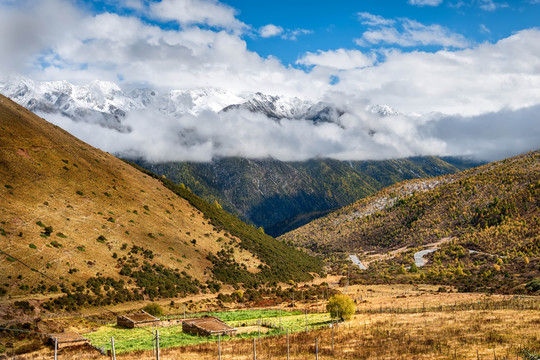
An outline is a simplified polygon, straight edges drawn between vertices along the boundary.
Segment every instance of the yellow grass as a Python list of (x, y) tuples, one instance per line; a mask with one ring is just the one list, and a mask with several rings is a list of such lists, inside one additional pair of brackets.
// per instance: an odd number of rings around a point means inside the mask
[[(495, 359), (516, 359), (518, 350), (523, 347), (540, 352), (540, 301), (539, 297), (513, 298), (498, 296), (487, 296), (483, 294), (434, 293), (435, 287), (404, 285), (400, 286), (362, 286), (350, 287), (346, 290), (354, 294), (366, 294), (363, 303), (359, 304), (357, 313), (350, 322), (345, 323), (334, 329), (334, 352), (331, 348), (332, 328), (290, 335), (290, 359), (315, 359), (315, 339), (318, 339), (319, 359), (478, 359)], [(218, 344), (214, 341), (197, 345), (160, 350), (161, 359), (218, 359)], [(256, 341), (257, 359), (286, 359), (286, 336), (264, 337)], [(235, 339), (222, 343), (222, 359), (253, 359), (253, 339)], [(95, 351), (66, 351), (61, 352), (61, 359), (106, 359)], [(138, 360), (155, 358), (150, 350), (118, 355), (119, 359)], [(52, 351), (48, 349), (18, 358), (22, 359), (52, 359)], [(502, 300), (509, 304), (506, 309), (499, 308)], [(478, 306), (486, 305), (489, 310), (478, 310)], [(466, 310), (473, 303), (477, 310)]]

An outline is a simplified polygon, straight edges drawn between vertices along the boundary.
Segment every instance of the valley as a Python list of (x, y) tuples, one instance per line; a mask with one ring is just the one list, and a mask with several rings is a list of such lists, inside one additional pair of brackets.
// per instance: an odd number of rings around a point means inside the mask
[[(106, 358), (99, 351), (112, 350), (110, 340), (114, 336), (118, 358), (154, 358), (151, 328), (121, 329), (115, 322), (118, 315), (136, 313), (150, 306), (160, 309), (160, 319), (173, 319), (173, 324), (160, 327), (160, 349), (162, 358), (215, 358), (217, 345), (225, 358), (237, 359), (252, 358), (252, 347), (255, 340), (259, 359), (283, 356), (289, 330), (291, 359), (303, 359), (317, 352), (326, 358), (369, 358), (420, 357), (428, 359), (479, 356), (536, 356), (539, 342), (538, 199), (538, 151), (461, 172), (437, 158), (415, 158), (389, 161), (347, 163), (325, 159), (302, 163), (285, 163), (269, 160), (223, 159), (209, 164), (176, 164), (150, 170), (95, 149), (5, 98), (0, 98), (2, 198), (7, 200), (0, 210), (3, 278), (0, 303), (1, 352), (24, 359), (50, 359), (53, 350), (42, 341), (46, 334), (75, 331), (90, 341), (93, 348), (59, 350), (61, 358)], [(293, 189), (271, 207), (290, 204), (308, 221), (309, 216), (287, 196), (308, 184), (312, 195), (301, 200), (313, 207), (320, 186), (314, 178), (324, 178), (325, 189), (339, 198), (352, 199), (352, 194), (364, 198), (274, 239), (263, 228), (247, 224), (225, 210), (233, 203), (219, 194), (231, 191), (229, 199), (241, 199), (245, 210), (255, 202), (239, 195), (257, 193), (248, 184), (256, 184), (261, 198), (284, 189), (282, 183)], [(218, 316), (239, 331), (237, 337), (203, 338), (184, 333), (179, 323), (186, 317), (208, 316)], [(352, 315), (337, 326), (327, 302), (343, 293), (355, 303)], [(176, 180), (175, 172), (197, 180), (207, 176), (205, 183)], [(261, 207), (262, 218), (277, 219)], [(194, 193), (196, 188), (208, 196), (208, 202)]]

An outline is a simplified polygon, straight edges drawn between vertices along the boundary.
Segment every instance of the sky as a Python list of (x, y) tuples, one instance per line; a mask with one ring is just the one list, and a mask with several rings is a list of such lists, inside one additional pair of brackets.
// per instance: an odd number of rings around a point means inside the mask
[[(201, 0), (0, 0), (0, 69), (21, 74), (35, 80), (65, 80), (81, 86), (95, 79), (115, 82), (124, 89), (151, 87), (164, 92), (176, 89), (222, 88), (239, 95), (257, 92), (316, 101), (333, 101), (349, 111), (337, 128), (306, 123), (261, 125), (260, 119), (241, 119), (245, 115), (224, 119), (208, 115), (204, 122), (188, 119), (162, 120), (165, 129), (181, 132), (176, 126), (183, 122), (200, 130), (201, 145), (212, 148), (200, 160), (221, 156), (253, 154), (256, 146), (258, 156), (294, 160), (326, 156), (350, 160), (421, 155), (469, 155), (488, 160), (498, 159), (538, 148), (540, 141), (540, 121), (536, 115), (540, 102), (540, 0), (371, 0), (353, 1), (299, 0), (295, 1)], [(76, 135), (107, 150), (127, 152), (135, 146), (134, 139), (127, 137), (120, 146), (112, 140), (117, 134), (93, 138), (87, 134), (102, 132), (82, 129), (83, 125), (56, 119)], [(390, 106), (401, 114), (387, 119), (378, 119), (365, 112), (366, 104)], [(210, 123), (209, 128), (231, 128), (230, 136), (223, 138), (197, 126)], [(132, 117), (134, 133), (148, 115), (137, 114)], [(252, 124), (254, 130), (241, 136), (234, 129)], [(227, 151), (223, 145), (229, 137), (237, 143)], [(157, 132), (151, 143), (163, 141), (163, 132)], [(365, 138), (365, 132), (377, 129), (377, 136)], [(175, 142), (172, 138), (164, 151), (174, 150)], [(238, 149), (237, 142), (248, 145)]]

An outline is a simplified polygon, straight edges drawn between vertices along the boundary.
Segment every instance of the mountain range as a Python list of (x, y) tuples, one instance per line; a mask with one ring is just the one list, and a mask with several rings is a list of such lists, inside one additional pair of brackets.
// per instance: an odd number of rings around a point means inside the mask
[(260, 159), (226, 158), (216, 159), (208, 163), (166, 163), (156, 164), (141, 162), (139, 164), (178, 183), (182, 183), (189, 187), (192, 191), (210, 202), (216, 201), (227, 210), (256, 225), (264, 228), (267, 233), (273, 236), (277, 236), (289, 231), (329, 212), (372, 194), (386, 186), (408, 179), (423, 178), (458, 172), (458, 167), (435, 157), (417, 157), (407, 159), (376, 161), (341, 161), (329, 159), (315, 159), (302, 162), (285, 162), (274, 159)]
[[(179, 184), (183, 183), (198, 195), (211, 202), (216, 201), (226, 209), (274, 236), (278, 236), (328, 212), (371, 194), (384, 187), (403, 180), (448, 174), (475, 165), (456, 158), (417, 157), (398, 160), (374, 161), (341, 161), (329, 159), (315, 159), (306, 161), (288, 162), (272, 159), (229, 158), (214, 158), (211, 162), (150, 162), (143, 159), (129, 159), (148, 169), (163, 175)], [(112, 82), (94, 81), (84, 86), (76, 86), (65, 81), (47, 82), (37, 82), (18, 75), (11, 74), (0, 77), (0, 92), (27, 108), (46, 117), (50, 114), (59, 114), (78, 122), (94, 123), (121, 132), (130, 132), (130, 127), (124, 121), (129, 112), (151, 108), (175, 119), (187, 114), (195, 116), (206, 111), (223, 112), (242, 110), (264, 115), (271, 121), (286, 119), (312, 121), (315, 125), (330, 122), (340, 125), (340, 118), (345, 112), (332, 104), (256, 93), (241, 97), (221, 89), (178, 90), (162, 93), (153, 89), (141, 88), (125, 92)], [(398, 114), (395, 110), (383, 105), (366, 107), (367, 111), (381, 118)]]
[[(76, 121), (95, 123), (122, 131), (130, 131), (121, 123), (130, 111), (152, 108), (167, 116), (177, 117), (183, 115), (198, 115), (205, 111), (219, 112), (240, 109), (262, 114), (273, 120), (288, 119), (307, 119), (315, 123), (326, 122), (339, 123), (339, 118), (345, 111), (327, 102), (314, 102), (293, 97), (276, 96), (259, 93), (251, 93), (238, 95), (224, 89), (214, 88), (205, 88), (186, 90), (174, 90), (163, 93), (155, 89), (145, 88), (137, 88), (130, 91), (124, 91), (117, 84), (106, 81), (95, 80), (85, 85), (75, 85), (65, 81), (35, 81), (18, 74), (10, 73), (0, 73), (0, 93), (28, 109), (41, 114), (60, 114)], [(381, 117), (399, 114), (387, 105), (367, 105), (366, 110)]]

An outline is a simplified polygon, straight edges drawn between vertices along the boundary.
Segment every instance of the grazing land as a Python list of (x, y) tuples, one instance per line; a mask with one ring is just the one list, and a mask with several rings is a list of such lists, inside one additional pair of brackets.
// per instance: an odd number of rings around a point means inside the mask
[[(286, 358), (286, 331), (290, 328), (290, 359), (315, 359), (315, 339), (317, 339), (319, 359), (477, 359), (529, 359), (540, 351), (540, 298), (536, 296), (517, 296), (489, 295), (478, 293), (458, 293), (449, 287), (445, 293), (440, 287), (424, 285), (355, 285), (337, 289), (352, 297), (357, 302), (357, 311), (351, 320), (341, 323), (332, 330), (327, 312), (307, 314), (309, 332), (305, 332), (305, 308), (324, 310), (324, 301), (312, 303), (297, 303), (294, 311), (281, 311), (282, 330), (262, 327), (260, 341), (257, 323), (279, 325), (279, 309), (261, 309), (208, 313), (219, 316), (233, 326), (252, 329), (235, 337), (222, 337), (221, 342), (222, 359), (253, 359), (253, 337), (256, 343), (257, 359)], [(118, 359), (155, 359), (152, 349), (152, 328), (130, 329), (120, 329), (113, 325), (90, 325), (91, 331), (83, 335), (91, 340), (93, 345), (110, 349), (110, 337), (114, 336)], [(160, 359), (217, 359), (219, 350), (217, 337), (206, 338), (183, 334), (180, 326), (160, 328)], [(66, 350), (59, 353), (62, 359), (106, 359), (97, 350)], [(52, 357), (52, 349), (46, 348), (24, 355), (21, 359), (48, 359)], [(332, 332), (334, 336), (334, 344), (332, 352)]]

